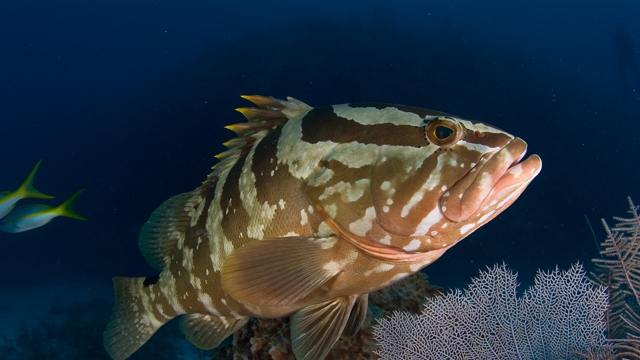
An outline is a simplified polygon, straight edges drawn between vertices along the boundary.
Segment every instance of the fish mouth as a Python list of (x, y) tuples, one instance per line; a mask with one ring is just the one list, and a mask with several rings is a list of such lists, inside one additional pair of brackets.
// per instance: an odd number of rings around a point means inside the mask
[(491, 157), (484, 158), (442, 196), (440, 200), (441, 211), (448, 219), (454, 222), (460, 222), (465, 221), (480, 211), (485, 214), (497, 208), (505, 208), (513, 202), (540, 171), (542, 165), (540, 157), (536, 155), (531, 155), (525, 161), (520, 161), (526, 153), (527, 147), (526, 142), (519, 138), (515, 138)]

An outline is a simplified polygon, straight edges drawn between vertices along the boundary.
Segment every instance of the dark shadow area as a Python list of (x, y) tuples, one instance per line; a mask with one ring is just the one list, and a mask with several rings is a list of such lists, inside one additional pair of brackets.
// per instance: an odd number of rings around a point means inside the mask
[[(23, 324), (18, 336), (14, 339), (0, 338), (0, 358), (7, 360), (35, 360), (39, 359), (62, 360), (91, 360), (111, 359), (104, 350), (102, 333), (106, 327), (112, 308), (112, 302), (98, 300), (85, 303), (76, 303), (61, 307), (59, 304), (52, 304), (49, 314), (34, 323), (28, 324)], [(176, 360), (182, 353), (182, 348), (178, 341), (183, 341), (183, 336), (179, 331), (176, 323), (172, 323), (167, 326), (162, 327), (149, 342), (149, 346), (145, 346), (129, 358), (137, 359)], [(202, 352), (202, 359), (208, 358)]]

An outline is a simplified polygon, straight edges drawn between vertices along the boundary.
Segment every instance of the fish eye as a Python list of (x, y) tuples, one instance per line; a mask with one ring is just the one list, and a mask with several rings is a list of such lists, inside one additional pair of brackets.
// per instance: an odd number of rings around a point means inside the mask
[(454, 131), (448, 127), (440, 125), (441, 126), (437, 126), (434, 132), (435, 137), (439, 140), (445, 140), (454, 133)]
[(451, 120), (444, 118), (439, 118), (429, 122), (426, 126), (425, 130), (426, 138), (431, 142), (439, 146), (450, 146), (457, 142), (460, 138), (463, 132), (459, 124)]

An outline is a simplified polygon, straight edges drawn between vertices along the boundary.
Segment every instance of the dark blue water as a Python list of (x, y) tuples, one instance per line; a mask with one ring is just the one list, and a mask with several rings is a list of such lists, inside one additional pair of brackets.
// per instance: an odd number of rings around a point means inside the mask
[(598, 251), (584, 215), (590, 219), (600, 241), (604, 236), (598, 219), (626, 213), (626, 195), (640, 201), (640, 168), (637, 157), (640, 133), (640, 87), (630, 65), (624, 65), (625, 90), (619, 69), (624, 50), (616, 48), (614, 37), (619, 26), (630, 35), (636, 62), (640, 62), (640, 5), (631, 1), (541, 1), (526, 5), (494, 0), (490, 5), (470, 1), (354, 2), (327, 1), (308, 4), (291, 1), (253, 2), (213, 1), (25, 1), (0, 3), (0, 118), (2, 132), (0, 172), (0, 191), (16, 188), (39, 158), (45, 158), (34, 181), (39, 190), (56, 196), (55, 205), (82, 188), (86, 189), (73, 207), (89, 221), (60, 218), (43, 227), (22, 234), (0, 234), (0, 289), (13, 290), (64, 280), (108, 288), (112, 276), (146, 276), (155, 273), (138, 252), (137, 234), (153, 210), (169, 197), (199, 186), (232, 134), (222, 126), (244, 120), (233, 108), (247, 105), (239, 94), (290, 95), (314, 106), (363, 101), (391, 102), (430, 108), (489, 123), (527, 140), (530, 150), (543, 158), (543, 170), (514, 205), (426, 269), (433, 282), (446, 288), (463, 287), (479, 268), (504, 261), (520, 272), (520, 282), (529, 282), (538, 268), (567, 268), (576, 261), (588, 264)]

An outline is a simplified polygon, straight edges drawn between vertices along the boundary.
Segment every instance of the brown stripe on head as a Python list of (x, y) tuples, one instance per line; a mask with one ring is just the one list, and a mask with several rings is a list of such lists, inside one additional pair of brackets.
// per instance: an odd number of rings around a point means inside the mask
[[(439, 174), (437, 149), (429, 155), (426, 150), (421, 158), (414, 157), (415, 162), (408, 162), (407, 153), (400, 148), (395, 151), (387, 151), (376, 164), (371, 174), (371, 190), (373, 202), (378, 216), (378, 222), (382, 228), (393, 234), (402, 235), (412, 234), (415, 226), (415, 214), (406, 214), (402, 215), (406, 205), (410, 203), (413, 196), (419, 193), (424, 186), (426, 180), (431, 177), (435, 183)], [(424, 201), (432, 201), (434, 194), (426, 193), (420, 200)], [(433, 189), (428, 185), (429, 191), (436, 192), (442, 191), (441, 187), (434, 184)], [(445, 156), (449, 155), (448, 151)]]
[(372, 205), (370, 186), (373, 164), (365, 165), (356, 168), (352, 168), (340, 161), (334, 159), (321, 162), (318, 173), (313, 175), (304, 187), (304, 193), (313, 202), (321, 206), (328, 215), (342, 228), (349, 229), (349, 225), (364, 217), (367, 211)]
[(311, 143), (328, 142), (340, 143), (357, 142), (363, 144), (418, 147), (426, 145), (422, 126), (414, 126), (389, 123), (381, 123), (368, 125), (344, 118), (336, 114), (333, 107), (322, 107), (320, 108), (315, 108), (305, 115), (302, 121), (302, 140)]
[(402, 105), (398, 105), (386, 103), (364, 102), (358, 103), (349, 103), (348, 106), (352, 108), (374, 108), (380, 110), (388, 108), (396, 109), (404, 112), (411, 113), (415, 114), (422, 118), (429, 116), (450, 116), (449, 114), (442, 112), (428, 109), (409, 106)]
[(493, 148), (503, 147), (515, 137), (511, 135), (491, 127), (489, 125), (477, 122), (464, 120), (459, 120), (465, 129), (464, 134), (460, 139), (471, 144), (478, 144), (486, 147)]

